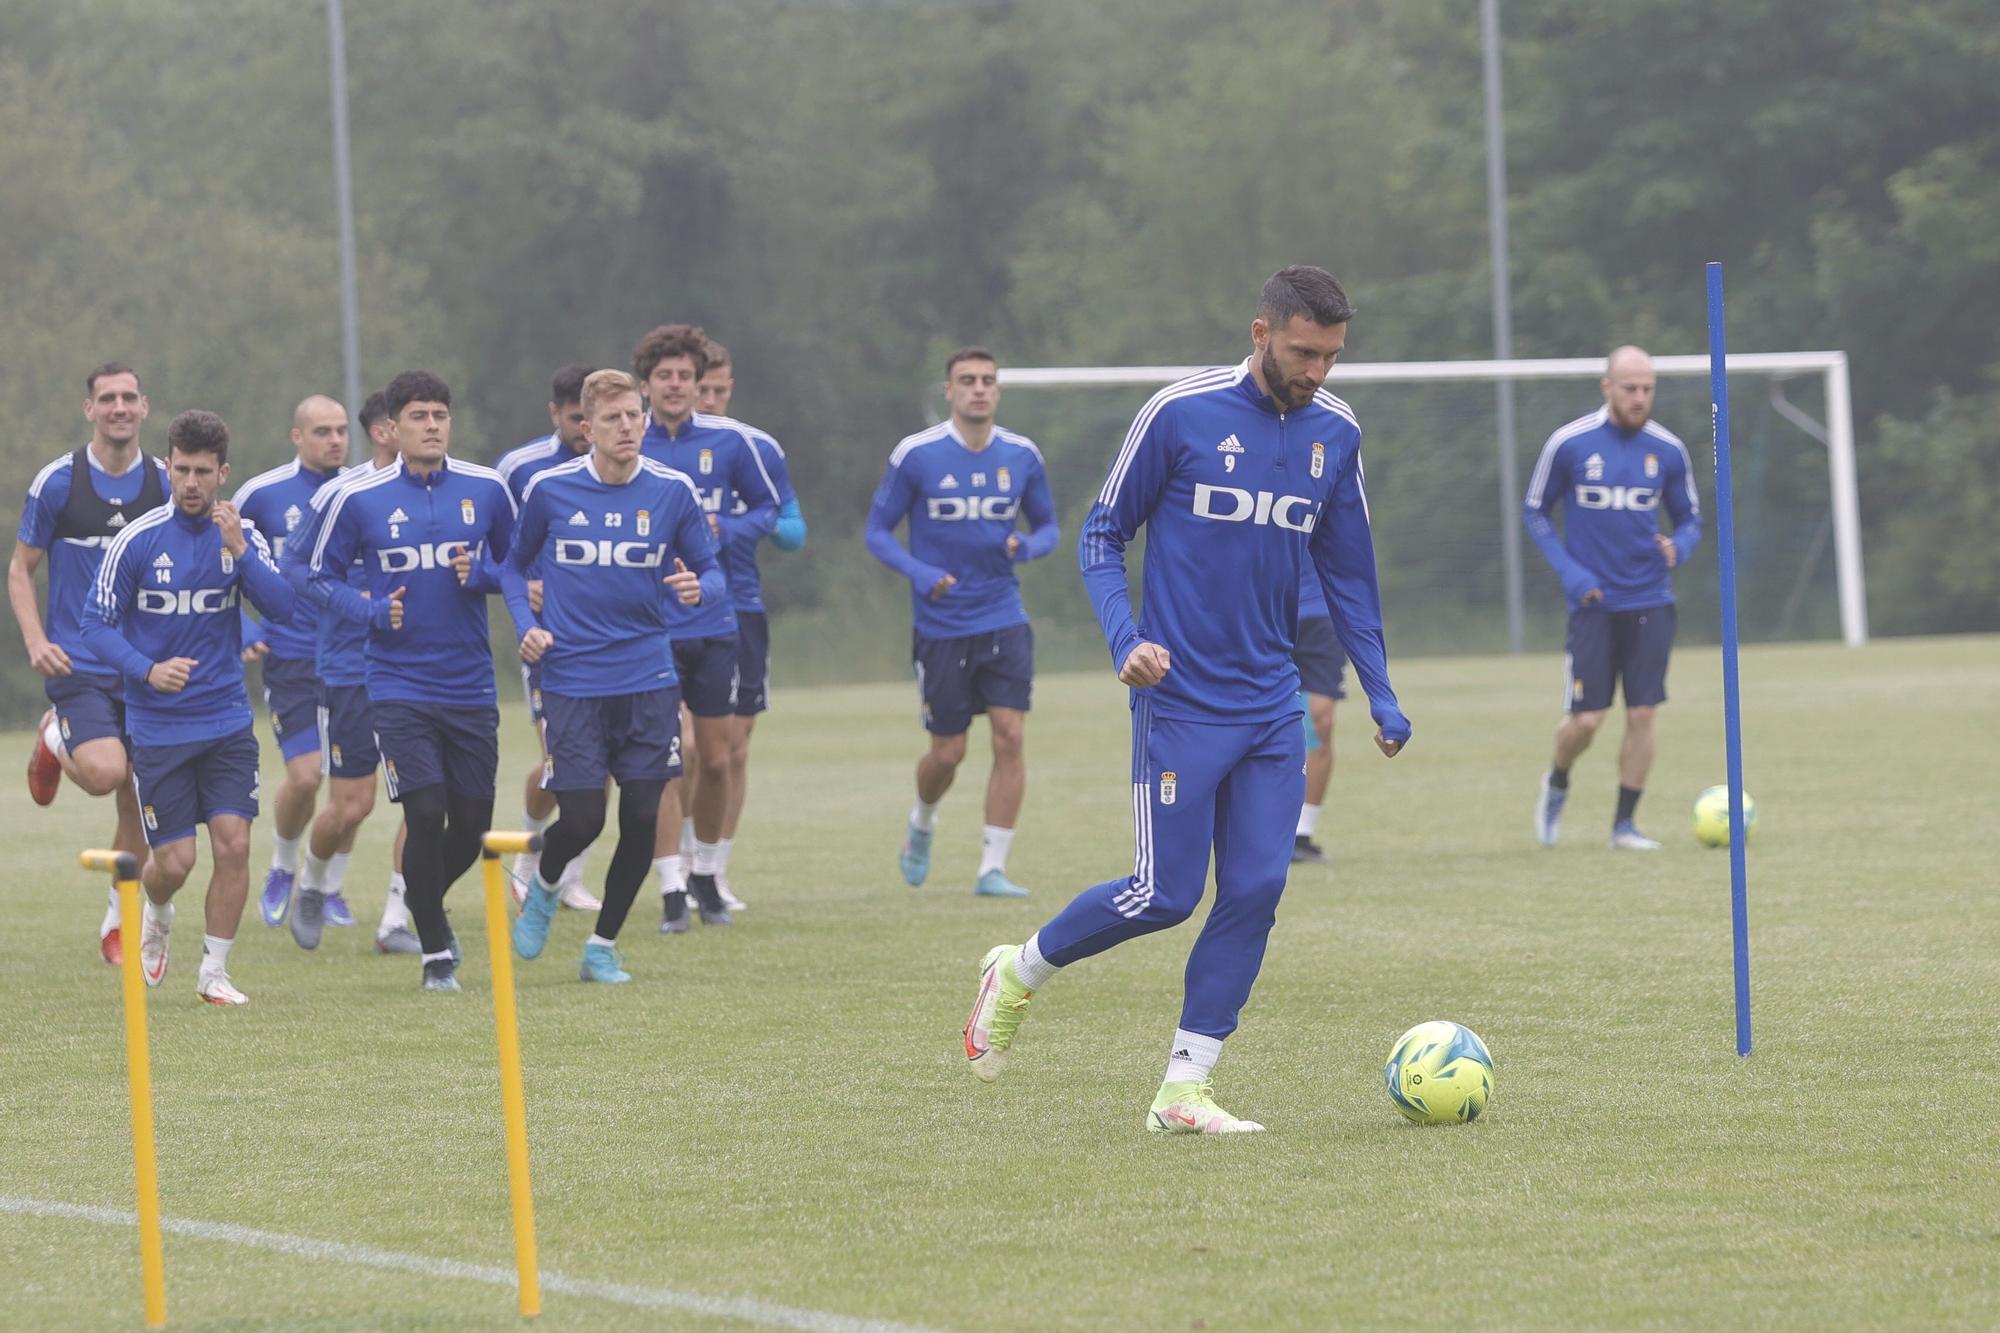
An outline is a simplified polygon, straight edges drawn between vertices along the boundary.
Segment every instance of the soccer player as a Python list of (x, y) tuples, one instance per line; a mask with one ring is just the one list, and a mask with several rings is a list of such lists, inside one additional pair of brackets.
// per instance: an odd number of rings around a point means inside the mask
[[(116, 815), (113, 848), (143, 856), (145, 847), (137, 801), (131, 788), (124, 696), (114, 663), (99, 661), (82, 641), (78, 623), (108, 545), (133, 519), (167, 503), (164, 464), (141, 453), (138, 434), (150, 408), (136, 371), (120, 362), (106, 362), (87, 375), (84, 415), (92, 427), (89, 442), (42, 468), (29, 486), (8, 573), (8, 596), (32, 666), (43, 678), (51, 707), (42, 718), (28, 766), (28, 787), (37, 805), (51, 804), (64, 775), (91, 796), (113, 795)], [(113, 889), (100, 928), (100, 954), (108, 964), (119, 964), (123, 959), (117, 895)], [(33, 578), (46, 557), (49, 563), (48, 617), (45, 625)]]
[(1337, 701), (1345, 697), (1343, 678), (1346, 661), (1317, 572), (1308, 562), (1303, 569), (1299, 595), (1298, 627), (1293, 659), (1307, 703), (1307, 719), (1317, 743), (1306, 752), (1305, 795), (1296, 828), (1292, 858), (1294, 864), (1327, 864), (1331, 860), (1313, 837), (1331, 779), (1334, 760), (1332, 742)]
[[(721, 551), (738, 623), (738, 684), (728, 760), (729, 788), (717, 858), (716, 886), (725, 907), (733, 911), (744, 908), (728, 881), (728, 865), (747, 794), (747, 761), (757, 716), (769, 708), (768, 673), (770, 633), (757, 559), (760, 536), (743, 530)], [(806, 543), (807, 526), (789, 478), (784, 450), (769, 433), (750, 427), (749, 436), (781, 499), (775, 526), (770, 535), (771, 545), (782, 551), (797, 551)], [(727, 348), (711, 338), (707, 343), (708, 365), (697, 383), (697, 413), (702, 418), (727, 418), (734, 387), (732, 360)], [(684, 825), (683, 854), (691, 852), (693, 835)], [(736, 516), (747, 513), (748, 502), (738, 496)]]
[[(1324, 585), (1335, 625), (1377, 722), (1376, 745), (1393, 758), (1412, 734), (1388, 678), (1356, 420), (1344, 403), (1320, 387), (1343, 346), (1353, 309), (1334, 277), (1319, 268), (1294, 265), (1267, 280), (1251, 330), (1255, 352), (1241, 364), (1197, 374), (1157, 393), (1137, 416), (1086, 521), (1079, 545), (1081, 567), (1121, 681), (1131, 687), (1133, 799), (1137, 848), (1133, 873), (1089, 888), (1022, 944), (989, 951), (963, 1045), (975, 1075), (996, 1079), (1032, 996), (1062, 968), (1133, 938), (1183, 922), (1201, 901), (1212, 850), (1217, 896), (1186, 966), (1184, 1005), (1147, 1128), (1166, 1133), (1230, 1133), (1262, 1129), (1219, 1108), (1208, 1089), (1211, 1071), (1254, 985), (1289, 866), (1288, 824), (1301, 803), (1303, 744), (1293, 660), (1301, 564), (1310, 561)], [(1134, 622), (1127, 585), (1124, 551), (1142, 526), (1146, 529), (1141, 625)]]
[[(694, 894), (703, 924), (726, 925), (731, 921), (716, 881), (729, 786), (728, 767), (738, 688), (738, 630), (731, 596), (707, 598), (696, 604), (669, 603), (668, 622), (683, 701), (690, 715), (696, 778), (688, 803), (694, 837), (692, 865), (683, 885), (679, 852), (680, 801), (672, 783), (663, 794), (654, 864), (661, 876), (664, 934), (687, 931), (686, 896)], [(642, 454), (689, 478), (721, 544), (773, 531), (780, 502), (776, 487), (745, 426), (725, 418), (701, 418), (695, 413), (697, 385), (707, 366), (707, 336), (687, 323), (658, 326), (643, 337), (634, 351), (634, 377), (645, 387), (651, 410), (642, 443)]]
[[(541, 664), (550, 788), (560, 804), (560, 818), (547, 831), (538, 867), (511, 939), (523, 959), (540, 956), (555, 915), (562, 874), (602, 832), (607, 813), (607, 778), (620, 787), (619, 832), (594, 933), (584, 947), (580, 975), (585, 982), (629, 982), (614, 944), (653, 859), (661, 795), (680, 767), (679, 697), (666, 608), (729, 595), (705, 512), (689, 478), (639, 454), (646, 413), (636, 380), (622, 371), (601, 370), (589, 375), (581, 392), (591, 453), (543, 472), (529, 483), (502, 583), (521, 638), (522, 658)], [(526, 577), (538, 569), (543, 583), (539, 612), (529, 602)]]
[[(967, 733), (974, 715), (988, 716), (993, 756), (985, 797), (982, 852), (973, 892), (986, 897), (1024, 897), (1029, 892), (1007, 878), (1005, 868), (1025, 790), (1024, 726), (1032, 689), (1033, 637), (1014, 566), (1052, 552), (1060, 535), (1042, 455), (1033, 441), (994, 422), (1001, 391), (994, 353), (973, 345), (952, 353), (945, 368), (949, 419), (901, 441), (892, 453), (866, 519), (865, 542), (871, 554), (912, 583), (913, 657), (929, 746), (916, 765), (916, 796), (898, 861), (907, 884), (919, 887), (927, 877), (937, 810), (967, 752)], [(895, 539), (894, 528), (908, 518), (908, 550)]]
[[(1693, 553), (1702, 532), (1699, 505), (1687, 449), (1675, 435), (1651, 419), (1656, 379), (1650, 355), (1635, 345), (1613, 350), (1600, 384), (1605, 406), (1556, 430), (1546, 442), (1530, 480), (1522, 512), (1530, 534), (1560, 579), (1568, 607), (1564, 684), (1565, 714), (1556, 728), (1553, 760), (1542, 780), (1534, 822), (1542, 846), (1555, 846), (1573, 765), (1595, 738), (1621, 680), (1627, 720), (1619, 756), (1619, 789), (1609, 844), (1614, 850), (1657, 850), (1661, 844), (1640, 832), (1634, 816), (1655, 754), (1655, 709), (1666, 700), (1666, 674), (1676, 621), (1670, 574)], [(1551, 517), (1566, 501), (1570, 505), (1559, 537)], [(1660, 531), (1659, 510), (1667, 512), (1672, 535)]]
[[(244, 613), (245, 660), (261, 660), (267, 708), (286, 771), (273, 805), (274, 850), (260, 898), (261, 917), (269, 927), (283, 923), (290, 907), (302, 849), (320, 786), (322, 766), (318, 725), (317, 609), (309, 603), (299, 605), (289, 621), (261, 626)], [(296, 405), (290, 436), (296, 455), (292, 461), (254, 477), (238, 489), (233, 502), (239, 514), (262, 533), (279, 561), (310, 512), (313, 495), (338, 475), (348, 451), (348, 418), (344, 407), (329, 397), (313, 394)], [(324, 901), (324, 916), (337, 925), (353, 925), (354, 919), (343, 898)], [(317, 942), (318, 925), (295, 920), (293, 930), (300, 943)]]
[[(505, 453), (495, 466), (519, 508), (526, 489), (537, 474), (586, 454), (590, 446), (583, 428), (582, 387), (590, 368), (571, 365), (554, 372), (548, 409), (552, 432)], [(523, 687), (541, 758), (526, 775), (524, 783), (524, 828), (541, 833), (556, 814), (556, 796), (543, 785), (548, 763), (539, 663), (522, 662)], [(562, 878), (562, 905), (580, 910), (597, 911), (602, 903), (583, 886), (583, 862), (579, 859)], [(525, 853), (515, 859), (512, 878), (517, 902), (523, 900), (533, 876), (534, 857)], [(531, 600), (540, 598), (541, 571), (530, 571), (528, 584)]]
[[(401, 804), (408, 829), (403, 860), (407, 904), (421, 942), (424, 990), (457, 991), (455, 943), (443, 906), (446, 891), (479, 857), (481, 838), (490, 826), (498, 758), (498, 716), (484, 592), (463, 583), (452, 561), (461, 553), (505, 558), (514, 524), (515, 505), (496, 471), (450, 457), (450, 389), (429, 371), (406, 371), (384, 389), (387, 414), (394, 424), (401, 463), (341, 487), (327, 511), (312, 551), (310, 572), (337, 611), (369, 626), (366, 660), (367, 694), (392, 800)], [(349, 564), (359, 554), (368, 578), (366, 599), (345, 581)]]
[(227, 478), (229, 433), (221, 418), (201, 410), (177, 415), (168, 430), (168, 462), (174, 502), (133, 520), (109, 547), (82, 618), (81, 633), (98, 660), (115, 665), (124, 682), (136, 793), (150, 850), (140, 873), (145, 899), (140, 954), (145, 982), (157, 988), (166, 973), (174, 896), (194, 868), (197, 825), (208, 826), (212, 866), (206, 901), (204, 948), (195, 990), (202, 999), (227, 1006), (248, 1003), (228, 977), (227, 960), (248, 894), (249, 828), (258, 811), (259, 757), (241, 665), (243, 644), (239, 602), (245, 595), (268, 622), (284, 622), (294, 607), (296, 594), (280, 572), (262, 535), (216, 495)]

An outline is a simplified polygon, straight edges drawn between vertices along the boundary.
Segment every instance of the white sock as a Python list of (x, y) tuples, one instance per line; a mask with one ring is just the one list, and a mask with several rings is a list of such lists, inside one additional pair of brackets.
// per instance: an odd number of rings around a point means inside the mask
[(990, 871), (1003, 871), (1014, 834), (1014, 829), (988, 825), (983, 826), (982, 851), (978, 877), (982, 878)]
[(1024, 944), (1013, 962), (1018, 979), (1030, 990), (1039, 990), (1051, 979), (1059, 969), (1058, 965), (1048, 962), (1041, 953), (1039, 946), (1039, 932)]
[(716, 843), (716, 872), (719, 876), (725, 874), (734, 842), (734, 838), (723, 838)]
[(274, 868), (295, 873), (299, 870), (301, 846), (303, 835), (288, 838), (278, 834), (274, 839), (274, 847), (272, 864)]
[(925, 802), (919, 799), (913, 807), (909, 819), (910, 826), (918, 832), (934, 832), (939, 802)]
[(234, 938), (227, 939), (205, 934), (199, 973), (206, 974), (212, 972), (226, 972), (227, 960)]
[(1296, 835), (1309, 838), (1313, 835), (1322, 806), (1309, 804), (1302, 804), (1296, 827)]
[(1220, 1039), (1176, 1029), (1163, 1083), (1185, 1082), (1206, 1083), (1223, 1047)]
[(308, 847), (304, 859), (304, 867), (300, 877), (301, 886), (323, 890), (327, 886), (329, 875), (329, 859), (320, 857), (312, 853)]
[(58, 719), (52, 713), (43, 729), (42, 736), (44, 745), (52, 752), (59, 756), (66, 753)]
[(326, 861), (325, 878), (321, 881), (329, 894), (336, 894), (342, 892), (345, 877), (352, 858), (352, 852), (337, 852)]
[(437, 961), (449, 961), (451, 957), (450, 951), (448, 949), (435, 953), (425, 953), (421, 955), (421, 960), (425, 965)]
[(681, 861), (680, 854), (676, 853), (654, 858), (653, 867), (660, 880), (662, 895), (685, 892), (685, 872)]
[(537, 817), (524, 810), (523, 822), (526, 830), (532, 833), (543, 833), (554, 820), (554, 815)]
[(399, 872), (391, 875), (388, 893), (377, 935), (385, 935), (396, 929), (410, 927), (411, 917), (405, 902), (405, 880)]
[(174, 905), (170, 902), (163, 905), (156, 904), (149, 896), (142, 893), (143, 911), (143, 919), (146, 924), (156, 924), (170, 930), (174, 915)]
[(594, 933), (587, 939), (587, 946), (600, 946), (608, 948), (614, 947), (615, 941)]
[(693, 845), (692, 873), (698, 875), (713, 875), (718, 872), (720, 865), (717, 845), (713, 843), (705, 843), (697, 839)]

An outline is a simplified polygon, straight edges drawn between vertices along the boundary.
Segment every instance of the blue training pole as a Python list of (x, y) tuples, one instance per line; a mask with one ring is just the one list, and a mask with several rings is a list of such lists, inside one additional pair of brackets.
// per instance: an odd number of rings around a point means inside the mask
[(1723, 265), (1712, 261), (1706, 268), (1712, 415), (1715, 455), (1715, 479), (1725, 724), (1725, 745), (1729, 803), (1730, 855), (1736, 1037), (1738, 1054), (1745, 1057), (1752, 1051), (1747, 913), (1747, 881), (1742, 768), (1732, 468), (1725, 338)]

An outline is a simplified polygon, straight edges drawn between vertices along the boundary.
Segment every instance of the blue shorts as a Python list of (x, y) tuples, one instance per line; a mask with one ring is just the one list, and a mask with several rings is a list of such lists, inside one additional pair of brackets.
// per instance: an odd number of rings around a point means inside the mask
[(373, 778), (380, 761), (380, 755), (375, 736), (372, 707), (363, 685), (322, 686), (319, 693), (318, 718), (322, 774), (331, 778), (346, 779)]
[(1308, 693), (1326, 696), (1337, 700), (1346, 698), (1342, 677), (1347, 659), (1331, 619), (1316, 616), (1299, 620), (1293, 658), (1300, 676), (1301, 686)]
[(673, 659), (681, 693), (690, 711), (697, 717), (707, 719), (729, 717), (735, 713), (737, 689), (738, 638), (732, 634), (688, 640), (674, 640), (672, 644)]
[(498, 709), (493, 706), (456, 707), (396, 700), (371, 700), (375, 735), (383, 760), (389, 799), (400, 802), (405, 794), (443, 784), (448, 798), (494, 799), (498, 759)]
[(539, 743), (545, 719), (545, 711), (541, 685), (541, 664), (523, 662), (521, 670), (524, 694), (537, 734)]
[(303, 659), (282, 659), (268, 655), (262, 659), (264, 697), (275, 738), (285, 762), (318, 751), (320, 745), (317, 722), (318, 688), (315, 661)]
[(217, 740), (158, 746), (132, 745), (134, 779), (147, 845), (156, 847), (194, 836), (198, 827), (218, 815), (237, 815), (253, 821), (259, 813), (259, 752), (253, 728), (247, 728)]
[(60, 732), (67, 748), (74, 752), (75, 748), (91, 741), (108, 737), (118, 738), (130, 749), (125, 730), (125, 702), (121, 680), (117, 676), (76, 673), (65, 677), (50, 677), (45, 680), (45, 694), (55, 709)]
[(1031, 626), (1025, 623), (994, 631), (957, 638), (929, 638), (915, 633), (912, 652), (922, 702), (921, 721), (926, 730), (935, 735), (958, 735), (968, 731), (973, 716), (994, 707), (1029, 710), (1033, 671), (1033, 636)]
[(769, 622), (767, 612), (738, 610), (738, 630), (737, 692), (734, 713), (740, 717), (751, 717), (768, 709)]
[(583, 698), (546, 692), (548, 764), (543, 787), (556, 792), (601, 789), (608, 776), (620, 783), (666, 781), (681, 776), (680, 690), (672, 686), (623, 695)]
[(1610, 611), (1599, 607), (1573, 610), (1568, 621), (1565, 663), (1565, 711), (1574, 713), (1606, 710), (1612, 705), (1616, 685), (1621, 679), (1626, 708), (1653, 706), (1666, 701), (1665, 677), (1676, 624), (1676, 610), (1672, 603), (1636, 610)]

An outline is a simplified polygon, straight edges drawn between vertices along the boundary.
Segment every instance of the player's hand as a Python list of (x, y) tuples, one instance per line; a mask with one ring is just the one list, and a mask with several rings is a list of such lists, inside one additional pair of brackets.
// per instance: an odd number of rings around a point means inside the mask
[(147, 683), (155, 690), (164, 693), (178, 692), (187, 685), (194, 667), (198, 664), (198, 660), (184, 657), (176, 657), (154, 664), (147, 673)]
[(525, 662), (531, 664), (538, 663), (554, 641), (552, 634), (544, 628), (536, 627), (531, 629), (523, 636), (520, 646), (520, 655)]
[(1391, 758), (1395, 757), (1407, 744), (1407, 740), (1393, 740), (1387, 739), (1382, 730), (1378, 729), (1373, 737), (1374, 742), (1384, 755)]
[(955, 576), (946, 573), (929, 589), (926, 595), (929, 600), (937, 601), (958, 584)]
[(676, 557), (674, 564), (674, 572), (663, 578), (663, 584), (672, 589), (682, 605), (694, 606), (701, 602), (702, 596), (698, 574), (690, 570), (680, 558)]
[(245, 664), (259, 660), (269, 653), (269, 644), (261, 639), (244, 645), (241, 655), (241, 659)]
[(1594, 587), (1584, 592), (1579, 599), (1580, 606), (1587, 608), (1599, 606), (1603, 603), (1604, 597), (1601, 589)]
[(399, 631), (403, 624), (405, 615), (403, 599), (407, 591), (407, 586), (399, 586), (389, 596), (387, 611), (389, 628)]
[(1170, 652), (1161, 645), (1147, 641), (1139, 644), (1128, 656), (1118, 673), (1119, 680), (1126, 685), (1137, 688), (1146, 688), (1158, 684), (1171, 669)]
[(541, 614), (543, 606), (544, 586), (543, 581), (539, 579), (532, 579), (527, 581), (527, 588), (529, 603), (532, 611), (537, 615)]
[(1009, 531), (1004, 544), (1005, 552), (1009, 559), (1017, 559), (1024, 544), (1018, 531)]
[(469, 547), (459, 546), (451, 557), (451, 565), (461, 586), (467, 585), (471, 571), (471, 555)]
[(1677, 566), (1678, 560), (1678, 550), (1672, 539), (1665, 534), (1657, 532), (1653, 534), (1655, 543), (1667, 567), (1671, 569)]
[(41, 644), (30, 650), (29, 660), (36, 672), (45, 677), (65, 677), (71, 674), (72, 664), (67, 652), (52, 641), (44, 640)]
[(213, 523), (220, 531), (223, 544), (232, 556), (242, 556), (247, 550), (248, 543), (244, 533), (241, 517), (233, 503), (226, 501), (219, 501), (214, 504), (211, 514)]

